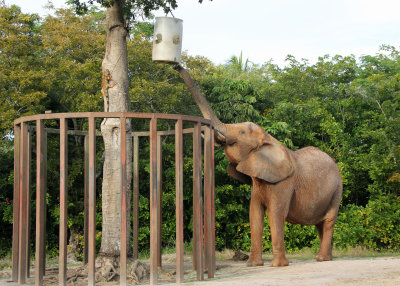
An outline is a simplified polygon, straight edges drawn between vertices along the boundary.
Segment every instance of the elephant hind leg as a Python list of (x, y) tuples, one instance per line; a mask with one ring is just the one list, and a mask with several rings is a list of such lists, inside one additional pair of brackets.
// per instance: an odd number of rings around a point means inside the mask
[(316, 225), (316, 227), (318, 231), (320, 242), (320, 249), (317, 255), (316, 256), (316, 260), (320, 262), (324, 261), (328, 261), (332, 260), (332, 240), (333, 232), (335, 221), (335, 219), (327, 219)]
[(337, 190), (334, 194), (331, 201), (330, 206), (326, 213), (325, 218), (323, 221), (316, 225), (319, 234), (320, 242), (320, 250), (316, 256), (316, 260), (321, 262), (322, 261), (328, 261), (332, 260), (332, 240), (334, 228), (338, 211), (340, 204), (342, 192), (342, 184), (340, 183), (337, 188)]

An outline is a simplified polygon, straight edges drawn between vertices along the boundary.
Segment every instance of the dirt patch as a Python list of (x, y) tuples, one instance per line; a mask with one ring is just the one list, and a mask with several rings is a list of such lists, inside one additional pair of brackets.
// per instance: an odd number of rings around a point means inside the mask
[[(245, 262), (227, 261), (217, 261), (217, 271), (214, 279), (207, 279), (207, 274), (205, 274), (205, 281), (200, 282), (196, 281), (196, 273), (191, 270), (190, 257), (185, 257), (185, 285), (269, 285), (273, 286), (278, 285), (329, 285), (333, 286), (346, 285), (352, 285), (356, 286), (367, 285), (400, 285), (400, 257), (356, 258), (336, 258), (335, 260), (326, 262), (317, 262), (307, 259), (292, 259), (288, 267), (275, 268), (267, 266), (270, 261), (265, 261), (266, 266), (250, 268), (245, 267)], [(17, 284), (7, 282), (11, 273), (10, 269), (5, 269), (0, 272), (0, 285), (6, 285), (11, 286)], [(157, 285), (173, 285), (176, 277), (159, 272), (161, 282)], [(174, 269), (174, 258), (168, 256), (163, 259), (164, 271), (170, 271)], [(141, 285), (145, 285), (150, 282), (147, 280), (140, 283)], [(58, 283), (55, 281), (46, 285), (55, 285)], [(78, 283), (72, 285), (86, 285), (87, 282), (82, 284)], [(119, 284), (114, 282), (110, 284), (100, 284), (105, 285)]]
[(217, 271), (215, 278), (204, 282), (197, 282), (189, 283), (189, 285), (271, 285), (330, 285), (334, 286), (343, 285), (400, 285), (400, 257), (381, 257), (379, 258), (353, 258), (349, 259), (341, 258), (326, 262), (317, 262), (310, 260), (292, 260), (289, 266), (276, 268), (267, 266), (251, 268), (246, 268), (242, 262), (229, 262), (229, 267), (225, 267)]

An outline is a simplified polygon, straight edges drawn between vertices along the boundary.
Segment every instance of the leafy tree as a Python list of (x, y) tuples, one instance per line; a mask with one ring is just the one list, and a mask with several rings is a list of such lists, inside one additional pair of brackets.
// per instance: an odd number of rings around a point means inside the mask
[(242, 52), (241, 52), (239, 57), (235, 56), (233, 56), (229, 59), (227, 63), (226, 68), (227, 69), (233, 73), (238, 75), (243, 73), (247, 73), (250, 70), (251, 66), (251, 62), (247, 58), (244, 62), (243, 57)]
[(43, 46), (42, 50), (45, 68), (47, 72), (46, 76), (52, 80), (51, 85), (47, 92), (46, 105), (51, 107), (54, 112), (101, 111), (101, 93), (99, 88), (101, 78), (98, 71), (101, 66), (101, 59), (104, 52), (104, 27), (102, 24), (106, 15), (93, 12), (83, 16), (78, 16), (70, 9), (60, 9), (55, 11), (55, 16), (47, 16), (42, 25), (41, 35)]
[(4, 6), (0, 7), (0, 68), (1, 72), (0, 81), (0, 94), (2, 99), (0, 105), (0, 131), (2, 137), (12, 132), (13, 126), (13, 120), (21, 116), (34, 114), (42, 112), (44, 108), (42, 102), (46, 95), (45, 91), (50, 84), (50, 79), (46, 77), (46, 72), (43, 65), (43, 56), (41, 53), (41, 40), (36, 31), (40, 29), (39, 20), (39, 16), (35, 14), (26, 14), (22, 13), (19, 7), (14, 5), (9, 8)]

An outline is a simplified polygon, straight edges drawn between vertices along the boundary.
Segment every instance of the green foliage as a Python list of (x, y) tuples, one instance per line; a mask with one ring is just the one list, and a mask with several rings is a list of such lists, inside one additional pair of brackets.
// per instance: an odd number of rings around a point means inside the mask
[(128, 44), (128, 67), (130, 71), (130, 92), (131, 110), (139, 112), (166, 113), (180, 113), (189, 114), (193, 113), (194, 106), (191, 98), (185, 86), (180, 80), (179, 74), (168, 65), (152, 62), (151, 57), (151, 53), (152, 42), (147, 38), (142, 36), (142, 34), (137, 34)]
[(215, 189), (215, 195), (216, 199), (215, 204), (216, 212), (215, 210), (216, 222), (216, 249), (221, 250), (227, 248), (233, 248), (240, 249), (247, 243), (242, 241), (247, 239), (244, 237), (248, 235), (249, 227), (248, 212), (249, 214), (250, 185), (240, 185), (236, 186), (227, 184), (225, 185), (218, 185)]
[(0, 7), (0, 69), (1, 73), (0, 80), (0, 93), (1, 97), (0, 110), (0, 136), (2, 137), (11, 131), (13, 124), (13, 120), (21, 116), (39, 113), (43, 112), (43, 106), (42, 101), (46, 95), (45, 90), (49, 84), (49, 79), (46, 78), (44, 68), (41, 64), (43, 60), (40, 47), (42, 41), (36, 31), (40, 29), (39, 20), (39, 16), (35, 14), (23, 14), (18, 6), (13, 5), (9, 8), (4, 6)]
[(336, 228), (334, 235), (334, 242), (337, 247), (344, 248), (360, 246), (375, 250), (384, 250), (388, 249), (398, 251), (400, 250), (400, 198), (392, 195), (380, 196), (369, 201), (367, 205), (364, 207), (351, 204), (344, 208), (337, 219)]
[(13, 233), (12, 232), (13, 210), (12, 204), (13, 200), (13, 150), (12, 141), (7, 139), (3, 140), (0, 140), (0, 204), (0, 224), (2, 227), (3, 233), (8, 235), (0, 235), (0, 257), (6, 255), (8, 251), (11, 247), (11, 242), (9, 234)]
[(137, 22), (135, 23), (134, 24), (131, 33), (134, 37), (137, 36), (141, 36), (147, 39), (150, 39), (153, 35), (154, 29), (154, 25), (153, 23), (145, 22)]
[[(221, 115), (225, 121), (237, 123), (238, 122), (242, 122), (247, 120), (252, 121), (258, 117), (259, 117), (259, 112), (254, 109), (253, 105), (257, 100), (257, 94), (253, 87), (249, 81), (240, 79), (241, 80), (224, 79), (220, 86), (213, 87), (213, 89), (210, 96), (217, 99), (219, 105), (215, 105), (216, 112)], [(229, 113), (223, 111), (231, 109)]]

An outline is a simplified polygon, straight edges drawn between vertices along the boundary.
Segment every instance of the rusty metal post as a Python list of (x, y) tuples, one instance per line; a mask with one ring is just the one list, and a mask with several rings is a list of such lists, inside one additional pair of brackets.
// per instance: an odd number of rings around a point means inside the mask
[(67, 214), (68, 186), (68, 151), (67, 118), (61, 118), (60, 121), (60, 214), (59, 237), (59, 285), (66, 285), (67, 279)]
[(211, 245), (212, 253), (212, 260), (211, 258), (213, 273), (215, 274), (216, 270), (216, 266), (215, 245), (215, 154), (214, 150), (215, 142), (214, 132), (215, 132), (214, 128), (212, 128), (210, 138), (211, 136), (211, 171), (212, 175), (211, 186), (211, 226), (211, 237), (212, 247)]
[[(47, 212), (47, 204), (45, 199), (44, 208), (44, 227), (43, 225), (44, 230), (43, 234), (44, 240), (44, 246), (42, 251), (43, 261), (43, 266), (41, 271), (42, 271), (43, 276), (45, 276), (46, 268), (46, 232)], [(44, 136), (44, 142), (43, 140), (44, 148), (43, 152), (44, 164), (44, 171), (45, 169), (44, 176), (44, 188), (47, 192), (47, 159), (48, 161), (47, 154), (47, 132), (45, 129)]]
[(161, 245), (162, 223), (162, 146), (161, 135), (157, 135), (157, 205), (158, 227), (158, 240), (157, 238), (158, 243), (157, 250), (158, 248), (157, 259), (157, 265), (158, 267), (162, 267), (162, 249)]
[(45, 260), (45, 255), (42, 254), (45, 253), (45, 201), (46, 197), (45, 180), (46, 164), (47, 158), (45, 157), (46, 153), (45, 146), (46, 148), (45, 139), (45, 130), (43, 120), (36, 120), (36, 127), (36, 170), (36, 237), (35, 260), (35, 286), (41, 286), (43, 283), (43, 272)]
[(204, 201), (205, 205), (204, 209), (205, 235), (205, 255), (206, 265), (208, 272), (208, 278), (214, 278), (214, 272), (213, 261), (215, 258), (215, 251), (213, 243), (213, 225), (212, 218), (213, 206), (212, 202), (213, 182), (212, 150), (211, 141), (211, 131), (212, 133), (211, 127), (205, 129), (204, 148)]
[(121, 214), (120, 237), (121, 246), (120, 249), (120, 286), (127, 286), (127, 180), (126, 149), (126, 142), (127, 138), (126, 133), (126, 120), (125, 116), (120, 118), (120, 123), (121, 157)]
[(28, 256), (27, 246), (28, 238), (27, 240), (28, 232), (28, 213), (26, 208), (28, 197), (28, 185), (29, 181), (28, 174), (28, 166), (29, 162), (28, 153), (28, 126), (26, 122), (21, 124), (20, 148), (21, 154), (20, 158), (19, 191), (20, 191), (19, 198), (20, 198), (19, 205), (19, 241), (18, 278), (18, 283), (23, 285), (26, 281), (27, 275), (27, 264)]
[(20, 221), (19, 212), (20, 200), (20, 155), (21, 151), (20, 146), (21, 129), (20, 125), (15, 125), (14, 128), (14, 180), (13, 203), (13, 226), (12, 249), (12, 281), (17, 282), (19, 277), (18, 273), (19, 257), (19, 227)]
[(203, 199), (202, 194), (202, 164), (201, 135), (201, 123), (197, 122), (194, 127), (193, 140), (193, 222), (194, 220), (193, 227), (194, 244), (193, 261), (195, 265), (197, 273), (197, 280), (204, 280), (203, 261), (203, 208), (202, 203)]
[(158, 280), (158, 274), (157, 270), (159, 246), (158, 240), (159, 238), (158, 232), (159, 232), (158, 212), (157, 210), (158, 204), (157, 200), (158, 198), (157, 175), (157, 143), (158, 139), (157, 132), (157, 118), (152, 118), (150, 122), (150, 285), (156, 284)]
[(28, 158), (27, 173), (28, 177), (27, 196), (27, 206), (26, 204), (27, 212), (28, 233), (27, 238), (27, 278), (31, 277), (30, 276), (30, 260), (31, 252), (30, 248), (31, 236), (31, 176), (32, 148), (32, 141), (31, 132), (28, 128)]
[(184, 233), (183, 224), (183, 129), (183, 125), (182, 120), (177, 120), (175, 127), (175, 166), (176, 164), (175, 176), (176, 184), (175, 182), (176, 190), (176, 283), (184, 283), (184, 246), (183, 231)]
[(84, 138), (84, 264), (86, 265), (88, 262), (88, 199), (89, 177), (89, 139), (87, 134)]
[(210, 248), (209, 241), (210, 233), (209, 235), (210, 229), (210, 224), (209, 220), (210, 214), (209, 204), (210, 196), (210, 175), (209, 173), (210, 169), (209, 164), (210, 166), (210, 161), (209, 157), (210, 155), (209, 142), (210, 144), (209, 129), (207, 128), (203, 130), (204, 148), (204, 159), (203, 157), (204, 163), (204, 193), (203, 191), (204, 197), (204, 253), (205, 270), (208, 272), (208, 276), (210, 276), (209, 266), (209, 259), (210, 257), (209, 252)]
[(88, 140), (89, 157), (88, 184), (88, 286), (95, 286), (95, 267), (96, 251), (95, 247), (96, 239), (96, 126), (96, 122), (94, 117), (89, 117)]
[(23, 285), (26, 281), (27, 275), (27, 264), (28, 256), (27, 246), (28, 238), (27, 240), (28, 232), (28, 213), (26, 208), (28, 197), (28, 185), (29, 181), (28, 174), (28, 166), (29, 162), (28, 149), (28, 123), (21, 123), (20, 149), (21, 147), (20, 166), (19, 182), (20, 186), (19, 189), (20, 193), (19, 196), (20, 200), (19, 209), (19, 245), (18, 274), (18, 283)]
[(133, 145), (133, 208), (132, 206), (133, 214), (133, 257), (135, 260), (138, 259), (138, 247), (139, 225), (139, 136), (135, 135)]

